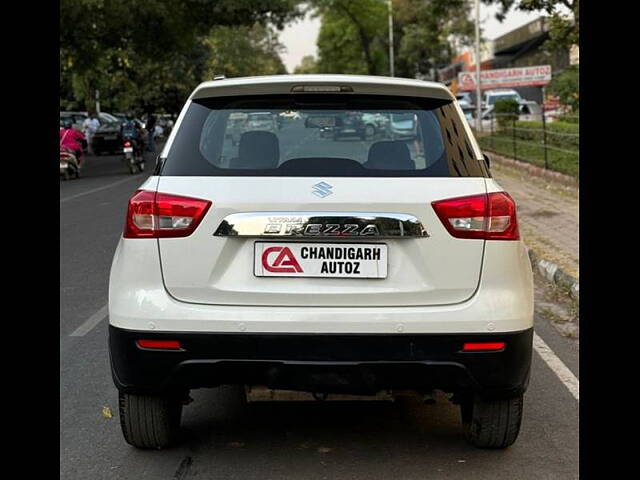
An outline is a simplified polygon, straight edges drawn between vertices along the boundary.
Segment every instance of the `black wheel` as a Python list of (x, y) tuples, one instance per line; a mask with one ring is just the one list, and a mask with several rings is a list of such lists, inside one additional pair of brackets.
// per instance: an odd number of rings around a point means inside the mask
[(68, 167), (64, 172), (62, 176), (63, 181), (66, 181), (70, 179), (70, 174), (69, 176)]
[(513, 444), (518, 437), (523, 413), (523, 396), (519, 395), (514, 398), (494, 400), (467, 399), (461, 403), (461, 412), (465, 439), (471, 444), (479, 448), (496, 449), (503, 449)]
[(160, 449), (168, 446), (175, 442), (179, 432), (182, 409), (182, 400), (176, 395), (150, 396), (119, 393), (119, 413), (122, 432), (126, 442), (137, 448)]
[(128, 165), (128, 166), (130, 174), (135, 174), (137, 170), (135, 163), (133, 163), (128, 160), (127, 159)]
[(76, 179), (80, 178), (80, 170), (78, 167), (75, 171), (75, 175), (74, 175)]

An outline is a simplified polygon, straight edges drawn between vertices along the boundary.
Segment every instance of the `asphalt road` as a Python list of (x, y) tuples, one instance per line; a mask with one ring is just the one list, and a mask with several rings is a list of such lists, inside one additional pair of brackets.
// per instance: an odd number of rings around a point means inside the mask
[[(183, 409), (184, 440), (180, 446), (162, 451), (140, 451), (126, 444), (121, 435), (117, 411), (117, 393), (110, 376), (107, 346), (107, 321), (100, 313), (107, 303), (109, 267), (124, 223), (127, 200), (152, 170), (153, 160), (144, 174), (130, 176), (119, 157), (89, 157), (81, 179), (60, 183), (60, 305), (60, 474), (62, 479), (310, 479), (578, 479), (578, 402), (538, 352), (534, 353), (531, 383), (525, 398), (525, 414), (520, 436), (515, 445), (503, 451), (485, 451), (472, 448), (463, 441), (458, 408), (443, 400), (432, 406), (422, 404), (417, 398), (404, 398), (394, 403), (368, 402), (318, 402), (237, 404), (234, 389), (226, 387), (192, 392), (195, 402)], [(536, 317), (536, 332), (577, 378), (578, 374), (578, 343), (561, 337), (544, 319)], [(101, 320), (83, 336), (69, 336), (89, 319)], [(114, 416), (103, 415), (106, 406)]]

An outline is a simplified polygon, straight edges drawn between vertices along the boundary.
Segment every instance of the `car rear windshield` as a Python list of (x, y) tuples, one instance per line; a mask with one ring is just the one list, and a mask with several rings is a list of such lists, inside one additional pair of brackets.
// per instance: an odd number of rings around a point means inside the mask
[(333, 176), (376, 177), (385, 176), (418, 177), (485, 177), (489, 175), (483, 162), (476, 158), (462, 122), (451, 100), (405, 97), (300, 94), (279, 96), (225, 97), (192, 100), (160, 171), (161, 176)]

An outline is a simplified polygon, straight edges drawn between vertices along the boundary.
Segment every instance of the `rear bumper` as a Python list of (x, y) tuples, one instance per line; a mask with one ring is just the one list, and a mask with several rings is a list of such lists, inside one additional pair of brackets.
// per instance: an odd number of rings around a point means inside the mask
[[(454, 393), (475, 393), (485, 398), (505, 398), (524, 392), (528, 384), (531, 360), (533, 329), (506, 333), (484, 334), (301, 334), (167, 333), (127, 330), (110, 326), (109, 342), (113, 379), (118, 389), (130, 393), (157, 393), (173, 389), (187, 389), (232, 384), (264, 385), (268, 388), (331, 393), (372, 394), (387, 389), (405, 389), (421, 391), (436, 389)], [(183, 348), (179, 351), (156, 351), (138, 348), (137, 339), (164, 339), (179, 340)], [(504, 350), (496, 352), (461, 352), (464, 342), (507, 342)]]

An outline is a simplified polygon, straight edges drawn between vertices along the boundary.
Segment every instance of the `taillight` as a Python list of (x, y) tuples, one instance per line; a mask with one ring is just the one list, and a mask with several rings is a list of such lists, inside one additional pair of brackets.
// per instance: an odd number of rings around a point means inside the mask
[(125, 141), (124, 143), (124, 147), (131, 147), (131, 142), (129, 141)]
[(125, 230), (123, 234), (124, 238), (170, 238), (185, 237), (193, 233), (211, 205), (211, 201), (192, 198), (151, 191), (139, 190), (133, 195), (129, 201)]
[(505, 192), (491, 192), (493, 193), (455, 198), (432, 202), (432, 206), (445, 227), (451, 235), (457, 238), (495, 240), (519, 240), (519, 234), (516, 215), (516, 205), (512, 198)]

